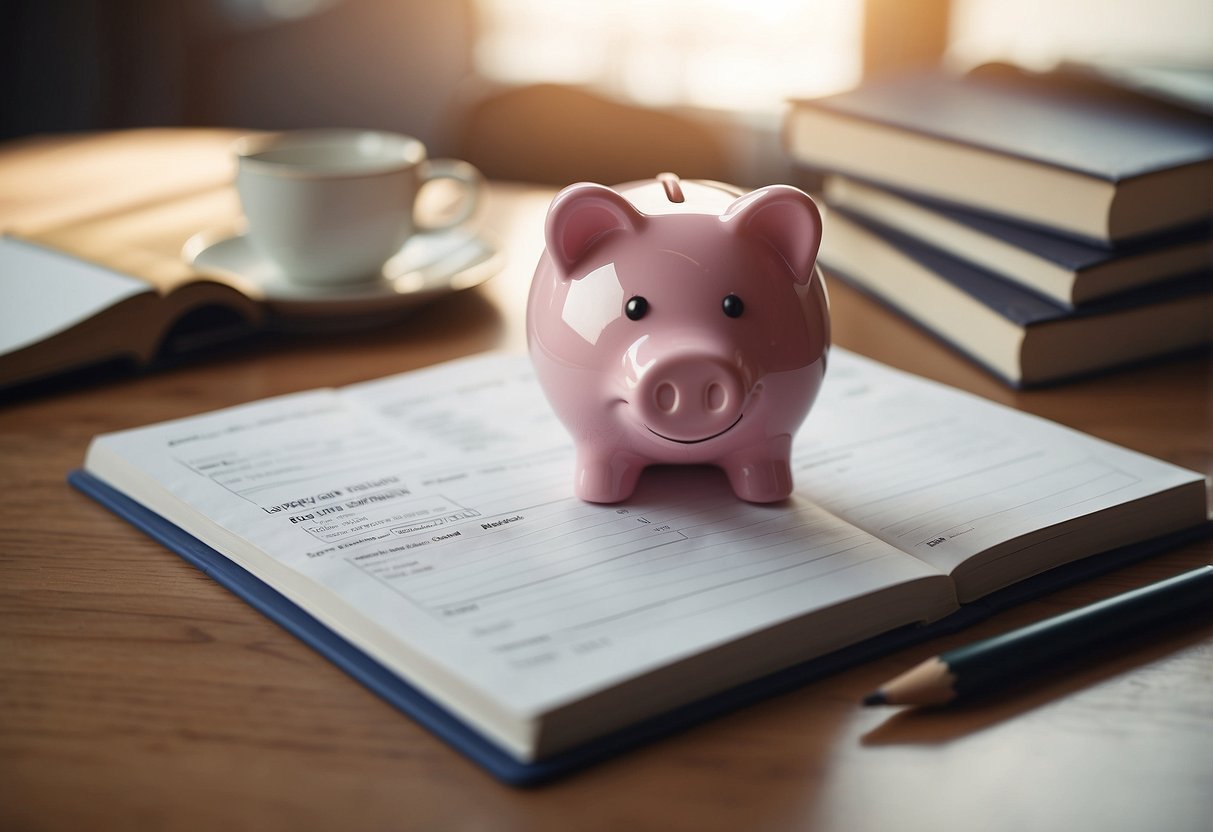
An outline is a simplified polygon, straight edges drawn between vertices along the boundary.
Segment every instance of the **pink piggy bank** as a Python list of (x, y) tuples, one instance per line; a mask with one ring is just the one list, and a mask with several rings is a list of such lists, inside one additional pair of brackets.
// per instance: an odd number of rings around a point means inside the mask
[(527, 312), (529, 349), (542, 389), (577, 445), (573, 492), (583, 500), (610, 504), (630, 497), (646, 465), (705, 463), (723, 468), (737, 497), (760, 504), (785, 499), (793, 489), (790, 461), (792, 438), (814, 402), (824, 376), (829, 340), (828, 298), (815, 262), (821, 237), (821, 215), (805, 192), (777, 184), (745, 194), (716, 183), (684, 181), (665, 173), (656, 179), (610, 188), (588, 182), (567, 187), (554, 198), (545, 223), (546, 248), (532, 281)]

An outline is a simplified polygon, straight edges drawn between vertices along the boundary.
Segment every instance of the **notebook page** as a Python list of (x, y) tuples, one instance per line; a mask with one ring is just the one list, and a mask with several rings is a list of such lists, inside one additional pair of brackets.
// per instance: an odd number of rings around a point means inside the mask
[[(710, 469), (672, 469), (647, 477), (637, 497), (620, 506), (589, 505), (570, 496), (571, 444), (540, 395), (525, 356), (475, 358), (333, 393), (319, 390), (102, 438), (92, 458), (105, 470), (135, 469), (269, 556), (273, 563), (241, 562), (315, 612), (318, 585), (341, 600), (322, 606), (320, 618), (391, 665), (415, 653), (518, 713), (536, 713), (807, 612), (908, 583), (926, 583), (919, 609), (902, 609), (892, 621), (862, 620), (853, 630), (820, 634), (825, 648), (840, 646), (888, 627), (942, 614), (954, 605), (950, 584), (932, 569), (801, 499), (776, 507), (741, 504), (720, 474)], [(374, 633), (388, 633), (409, 648), (398, 655)], [(282, 567), (307, 579), (304, 586), (274, 571)], [(350, 612), (370, 623), (370, 629), (349, 626)]]
[[(969, 557), (1037, 530), (1184, 484), (1203, 482), (1202, 475), (1068, 429), (1062, 426), (887, 367), (836, 348), (823, 393), (796, 439), (793, 465), (798, 493), (834, 514), (950, 574)], [(1132, 541), (1111, 541), (1109, 547)]]

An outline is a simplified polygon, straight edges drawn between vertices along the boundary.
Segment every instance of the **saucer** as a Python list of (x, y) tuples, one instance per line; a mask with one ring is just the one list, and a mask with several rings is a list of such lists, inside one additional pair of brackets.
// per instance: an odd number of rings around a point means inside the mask
[(448, 294), (479, 285), (501, 269), (504, 258), (494, 243), (483, 233), (461, 228), (415, 234), (378, 272), (365, 280), (333, 286), (312, 286), (291, 282), (277, 265), (267, 260), (255, 249), (246, 233), (206, 231), (192, 236), (182, 248), (183, 259), (201, 273), (223, 278), (263, 304), (277, 323), (287, 328), (298, 326), (361, 324), (367, 318), (393, 315)]

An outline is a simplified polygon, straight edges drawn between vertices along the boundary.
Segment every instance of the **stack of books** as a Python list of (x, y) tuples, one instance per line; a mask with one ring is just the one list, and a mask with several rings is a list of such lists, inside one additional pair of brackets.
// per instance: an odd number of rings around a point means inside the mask
[(1042, 385), (1207, 345), (1213, 338), (1213, 120), (1207, 115), (1086, 77), (1030, 73), (994, 64), (960, 76), (936, 70), (876, 80), (844, 94), (793, 103), (784, 138), (793, 159), (823, 173), (827, 221), (820, 256), (827, 271), (891, 306), (1016, 386)]

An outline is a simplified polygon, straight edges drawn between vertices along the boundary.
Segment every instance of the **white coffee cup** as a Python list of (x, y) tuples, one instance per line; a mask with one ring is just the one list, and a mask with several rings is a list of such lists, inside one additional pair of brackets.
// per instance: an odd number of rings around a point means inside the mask
[[(260, 254), (275, 263), (288, 280), (307, 285), (341, 285), (377, 279), (383, 266), (414, 233), (451, 227), (467, 220), (475, 210), (482, 187), (482, 177), (470, 163), (449, 159), (428, 160), (421, 140), (388, 132), (353, 130), (304, 130), (244, 137), (236, 142), (237, 167), (236, 186), (247, 221), (249, 241)], [(438, 179), (456, 180), (465, 193), (457, 211), (437, 225), (420, 224), (415, 217), (416, 196), (425, 183)]]

